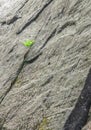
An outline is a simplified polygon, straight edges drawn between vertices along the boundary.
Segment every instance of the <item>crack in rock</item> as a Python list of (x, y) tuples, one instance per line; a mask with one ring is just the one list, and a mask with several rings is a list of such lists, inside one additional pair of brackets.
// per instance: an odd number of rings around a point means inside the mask
[(30, 63), (32, 63), (39, 58), (39, 56), (43, 53), (41, 52), (40, 52), (34, 56), (34, 57), (29, 60), (26, 60), (26, 58), (29, 52), (29, 50), (25, 53), (24, 58), (16, 73), (15, 75), (16, 75), (11, 83), (10, 87), (9, 87), (5, 93), (3, 95), (0, 100), (0, 105), (4, 99), (12, 88), (16, 81), (24, 66), (25, 65), (28, 63), (32, 64)]
[(49, 0), (42, 8), (29, 19), (28, 20), (25, 24), (21, 27), (20, 28), (16, 33), (17, 34), (19, 34), (27, 27), (38, 18), (43, 11), (50, 5), (53, 0)]
[(12, 53), (13, 52), (15, 47), (17, 46), (15, 45), (9, 50), (8, 54)]
[(76, 25), (76, 21), (68, 21), (59, 28), (57, 33), (61, 33), (63, 30), (69, 26), (71, 26)]
[(23, 4), (18, 10), (17, 12), (19, 12), (26, 4), (29, 0), (26, 0)]
[(49, 77), (41, 86), (44, 86), (50, 83), (53, 78), (53, 75)]
[(40, 55), (42, 55), (42, 52), (39, 52), (37, 55), (29, 60), (27, 60), (23, 61), (27, 64), (33, 63), (36, 59), (37, 60)]
[(46, 40), (40, 49), (43, 49), (45, 47), (49, 40), (55, 36), (57, 30), (57, 26), (51, 33)]
[(14, 16), (13, 17), (8, 19), (9, 20), (3, 21), (1, 23), (2, 25), (7, 24), (8, 25), (12, 24), (18, 20), (20, 18), (22, 18), (17, 15), (16, 15)]
[(91, 68), (89, 72), (86, 80), (85, 83), (83, 90), (82, 90), (77, 102), (74, 109), (73, 109), (66, 122), (64, 126), (64, 129), (62, 130), (81, 130), (82, 128), (86, 123), (88, 118), (88, 114), (90, 109), (91, 103)]
[(77, 11), (79, 6), (80, 6), (80, 3), (84, 0), (78, 0), (70, 10), (69, 12), (69, 16), (71, 14), (73, 14)]

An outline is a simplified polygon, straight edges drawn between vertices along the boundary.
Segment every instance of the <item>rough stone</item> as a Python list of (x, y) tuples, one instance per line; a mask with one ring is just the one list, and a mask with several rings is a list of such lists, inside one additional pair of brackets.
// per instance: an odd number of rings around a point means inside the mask
[[(83, 87), (89, 70), (91, 66), (91, 1), (89, 0), (37, 0), (0, 0), (0, 130), (62, 130), (64, 124), (70, 113), (74, 107), (77, 100)], [(37, 41), (31, 48), (27, 48), (20, 43), (27, 39), (31, 39)]]

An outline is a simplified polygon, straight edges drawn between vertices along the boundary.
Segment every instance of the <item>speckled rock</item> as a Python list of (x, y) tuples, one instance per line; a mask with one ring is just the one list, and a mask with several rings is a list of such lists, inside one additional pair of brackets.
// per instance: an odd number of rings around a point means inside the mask
[[(27, 0), (0, 0), (0, 130), (62, 130), (64, 124), (67, 118), (74, 106), (84, 85), (86, 77), (91, 66), (91, 0)], [(22, 42), (27, 39), (31, 39), (35, 41), (35, 44), (30, 48), (23, 46)]]
[(89, 121), (85, 127), (84, 126), (83, 130), (91, 130), (91, 121)]

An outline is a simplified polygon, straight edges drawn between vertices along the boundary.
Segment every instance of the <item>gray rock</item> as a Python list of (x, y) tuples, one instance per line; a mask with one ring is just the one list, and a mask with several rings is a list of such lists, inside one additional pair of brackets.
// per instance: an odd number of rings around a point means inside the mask
[(89, 121), (85, 127), (84, 126), (83, 130), (91, 130), (91, 121)]
[[(91, 66), (91, 4), (91, 0), (48, 0), (42, 1), (44, 0), (35, 1), (37, 0), (0, 0), (0, 129), (3, 130), (62, 130), (64, 124), (75, 104), (84, 85), (86, 77)], [(22, 43), (27, 39), (35, 40), (35, 44), (30, 48), (25, 47)]]

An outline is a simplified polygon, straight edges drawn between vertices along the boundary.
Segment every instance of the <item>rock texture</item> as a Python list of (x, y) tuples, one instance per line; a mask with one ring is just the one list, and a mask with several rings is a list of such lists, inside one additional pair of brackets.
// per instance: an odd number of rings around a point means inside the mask
[[(0, 0), (0, 130), (62, 130), (64, 124), (70, 113), (74, 107), (76, 102), (83, 87), (89, 70), (91, 66), (91, 0), (27, 0)], [(31, 39), (37, 41), (31, 48), (27, 48), (20, 43), (27, 39)], [(89, 112), (89, 121), (91, 116)]]
[(91, 130), (91, 121), (82, 129), (85, 130)]

